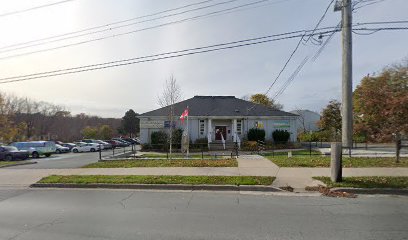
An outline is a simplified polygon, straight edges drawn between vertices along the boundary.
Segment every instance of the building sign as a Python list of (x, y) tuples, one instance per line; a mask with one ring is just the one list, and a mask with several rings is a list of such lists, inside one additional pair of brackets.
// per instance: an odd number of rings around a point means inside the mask
[(140, 124), (140, 128), (164, 128), (164, 121), (156, 120), (145, 120), (141, 119)]
[[(164, 121), (164, 128), (170, 128), (170, 121)], [(174, 120), (172, 123), (172, 128), (175, 128), (176, 127), (176, 123)]]
[(264, 125), (262, 121), (256, 121), (255, 124), (255, 128), (262, 129), (264, 128)]
[(283, 120), (281, 121), (274, 121), (273, 124), (274, 128), (290, 128), (290, 122), (287, 120)]

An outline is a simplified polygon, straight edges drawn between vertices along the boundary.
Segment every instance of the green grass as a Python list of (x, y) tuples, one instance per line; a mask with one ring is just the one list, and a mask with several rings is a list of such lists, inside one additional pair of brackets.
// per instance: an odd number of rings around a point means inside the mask
[[(305, 149), (306, 150), (290, 151), (292, 152), (292, 156), (310, 156), (310, 151)], [(271, 153), (273, 152), (268, 152), (262, 155), (267, 156), (288, 156), (288, 151), (284, 151), (286, 152), (277, 152)], [(311, 153), (312, 156), (321, 156), (321, 152), (320, 151), (312, 150)]]
[[(265, 156), (269, 159), (276, 164), (281, 167), (330, 167), (330, 156), (294, 156), (290, 158), (286, 156), (274, 156), (276, 157), (269, 156)], [(395, 163), (395, 158), (389, 157), (377, 157), (373, 158), (365, 157), (353, 157), (349, 158), (347, 157), (343, 157), (343, 167), (347, 168), (372, 167), (408, 167), (408, 157), (401, 158), (400, 163)]]
[(103, 161), (89, 164), (82, 168), (126, 168), (147, 167), (238, 167), (238, 162), (234, 159), (227, 159), (207, 160), (185, 159), (187, 160), (181, 159), (175, 159), (171, 160), (121, 160)]
[[(143, 158), (166, 158), (167, 160), (167, 154), (153, 153), (147, 153), (140, 156)], [(189, 154), (189, 158), (203, 158), (201, 157), (208, 158), (212, 158), (215, 156), (207, 154), (203, 154), (203, 156), (200, 154), (196, 154), (196, 153), (194, 154)], [(185, 154), (177, 153), (173, 153), (172, 156), (174, 158), (184, 158), (185, 156)]]
[(273, 177), (247, 176), (152, 176), (130, 175), (73, 175), (67, 176), (55, 175), (51, 175), (40, 180), (38, 183), (48, 183), (54, 184), (58, 183), (75, 184), (93, 184), (97, 183), (114, 184), (185, 184), (198, 185), (202, 184), (219, 185), (271, 185), (275, 178)]
[(343, 182), (335, 183), (331, 182), (330, 177), (313, 177), (314, 179), (319, 180), (325, 183), (329, 188), (336, 187), (341, 187), (364, 188), (408, 188), (408, 177), (402, 177), (374, 176), (372, 177), (343, 177)]
[(19, 165), (24, 164), (28, 161), (0, 161), (0, 168), (2, 167), (6, 167), (10, 165)]

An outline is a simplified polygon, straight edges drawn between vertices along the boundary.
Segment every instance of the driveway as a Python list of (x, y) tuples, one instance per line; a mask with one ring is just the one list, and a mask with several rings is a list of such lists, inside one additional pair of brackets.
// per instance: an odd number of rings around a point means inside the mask
[[(29, 161), (36, 161), (38, 164), (24, 165), (17, 166), (11, 167), (6, 168), (8, 169), (60, 169), (75, 168), (79, 168), (85, 165), (92, 163), (97, 162), (99, 158), (99, 152), (88, 152), (86, 153), (75, 153), (55, 154), (50, 157), (42, 157), (37, 159), (33, 159)], [(103, 154), (107, 154), (105, 151)]]

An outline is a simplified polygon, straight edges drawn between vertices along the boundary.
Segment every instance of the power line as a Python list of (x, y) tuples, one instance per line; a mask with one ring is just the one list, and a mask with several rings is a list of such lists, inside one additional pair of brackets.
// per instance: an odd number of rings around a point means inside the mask
[(52, 6), (57, 5), (68, 2), (72, 1), (74, 0), (63, 0), (65, 1), (61, 1), (48, 4), (37, 6), (25, 9), (9, 12), (4, 13), (0, 14), (0, 17), (4, 17), (8, 16), (22, 13), (43, 8)]
[(123, 20), (97, 26), (87, 28), (80, 30), (70, 32), (66, 33), (43, 38), (14, 44), (1, 47), (0, 48), (1, 49), (9, 48), (21, 45), (24, 45), (36, 42), (38, 42), (55, 38), (62, 37), (75, 34), (84, 32), (101, 28), (107, 27), (118, 24), (136, 20), (148, 17), (156, 16), (161, 14), (178, 10), (201, 4), (207, 3), (212, 1), (214, 0), (207, 0), (195, 3), (186, 5), (180, 7), (169, 9), (162, 11), (150, 14), (145, 15)]
[(49, 48), (18, 54), (1, 57), (0, 60), (23, 56), (43, 52), (50, 51), (73, 46), (81, 45), (86, 43), (98, 41), (106, 39), (111, 38), (117, 37), (143, 31), (162, 27), (170, 25), (177, 24), (189, 21), (193, 21), (202, 18), (217, 14), (224, 13), (228, 13), (228, 11), (249, 6), (265, 2), (271, 0), (262, 0), (258, 1), (233, 7), (204, 14), (175, 21), (165, 23), (153, 26), (135, 30), (130, 31), (116, 34), (97, 38), (92, 39), (74, 43), (63, 45), (55, 47)]
[[(145, 60), (130, 61), (126, 60), (118, 61), (117, 60), (115, 64), (107, 65), (107, 63), (96, 64), (92, 65), (79, 67), (75, 68), (70, 68), (75, 70), (64, 72), (60, 72), (64, 70), (59, 70), (51, 71), (55, 73), (44, 75), (40, 75), (48, 72), (42, 73), (38, 73), (25, 75), (20, 77), (9, 77), (0, 79), (0, 84), (30, 80), (34, 79), (50, 77), (71, 74), (102, 69), (122, 66), (140, 63), (149, 62), (173, 58), (204, 53), (236, 48), (260, 44), (270, 42), (301, 37), (309, 36), (309, 34), (300, 34), (285, 36), (282, 35), (288, 35), (287, 33), (285, 34), (274, 35), (277, 36), (284, 36), (282, 37), (262, 40), (254, 42), (245, 42), (246, 40), (234, 41), (237, 42), (244, 42), (230, 46), (224, 46), (216, 48), (212, 48), (208, 49), (209, 46), (205, 47), (195, 48), (196, 49), (200, 49), (199, 51), (183, 50), (179, 51), (175, 51), (175, 53), (184, 51), (184, 53), (173, 55), (169, 53), (157, 54), (154, 56), (159, 56), (161, 57), (151, 58), (144, 57), (134, 58), (135, 59), (143, 59)], [(333, 29), (335, 30), (330, 30), (312, 33), (315, 35), (325, 35), (339, 30)], [(381, 28), (381, 30), (408, 30), (408, 27), (402, 27), (397, 29), (395, 28)], [(261, 39), (266, 37), (261, 37), (259, 38), (253, 38), (256, 39)], [(94, 66), (96, 67), (86, 68), (90, 66)], [(219, 44), (220, 46), (228, 43), (223, 44)], [(163, 55), (169, 55), (171, 56), (162, 56)], [(354, 29), (357, 30), (363, 30), (361, 29)]]
[[(286, 68), (288, 64), (291, 60), (298, 49), (304, 38), (304, 37), (305, 36), (301, 37), (295, 48), (292, 52), (282, 68), (275, 79), (274, 80), (265, 93), (265, 95), (267, 95), (279, 78), (283, 72)], [(305, 42), (306, 43), (311, 39), (313, 39), (313, 33), (317, 30), (319, 26), (322, 22), (327, 14), (328, 11), (331, 5), (333, 4), (334, 0), (331, 0), (331, 1), (325, 10), (323, 14), (315, 26), (313, 30)]]
[[(16, 47), (3, 50), (0, 50), (0, 53), (8, 52), (31, 47), (38, 46), (55, 42), (81, 37), (109, 31), (116, 29), (127, 27), (139, 24), (158, 20), (162, 19), (176, 16), (184, 14), (195, 11), (203, 10), (204, 9), (213, 7), (238, 1), (239, 0), (229, 0), (227, 1), (226, 1), (210, 5), (196, 8), (187, 10), (181, 12), (169, 14), (167, 15), (154, 18), (135, 22), (117, 26), (111, 27), (105, 29), (89, 32), (84, 33), (72, 36), (68, 36), (51, 40), (34, 43), (23, 46)], [(114, 25), (112, 24), (107, 24), (110, 25)], [(207, 2), (209, 1), (204, 1)], [(53, 38), (55, 37), (50, 37)]]
[[(298, 32), (306, 32), (302, 31), (296, 31), (292, 33), (286, 33), (267, 36), (225, 43), (195, 48), (176, 51), (129, 59), (110, 62), (77, 67), (38, 73), (24, 75), (11, 77), (1, 78), (0, 83), (4, 83), (28, 80), (47, 77), (56, 76), (88, 71), (134, 64), (139, 63), (148, 62), (172, 58), (184, 56), (229, 49), (265, 43), (306, 36), (310, 34), (295, 34)], [(319, 32), (312, 33), (316, 35), (324, 35), (332, 32), (334, 30), (327, 30)]]

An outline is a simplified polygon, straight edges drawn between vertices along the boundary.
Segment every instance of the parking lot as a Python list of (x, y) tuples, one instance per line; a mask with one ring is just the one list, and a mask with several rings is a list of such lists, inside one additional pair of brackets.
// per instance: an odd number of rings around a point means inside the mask
[(24, 165), (10, 167), (8, 168), (21, 169), (52, 169), (75, 168), (79, 168), (90, 163), (97, 162), (99, 158), (99, 152), (89, 152), (85, 153), (75, 153), (55, 154), (49, 157), (43, 157), (35, 159), (28, 160), (32, 162), (37, 162), (36, 164)]

